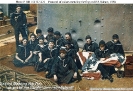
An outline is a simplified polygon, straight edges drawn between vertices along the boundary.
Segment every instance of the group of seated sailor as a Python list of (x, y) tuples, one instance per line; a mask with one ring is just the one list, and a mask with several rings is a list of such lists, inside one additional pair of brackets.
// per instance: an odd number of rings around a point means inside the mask
[[(119, 57), (125, 57), (124, 51), (121, 42), (119, 41), (119, 37), (116, 33), (112, 36), (112, 40), (107, 42), (106, 44), (104, 40), (101, 40), (98, 45), (95, 41), (92, 41), (92, 39), (90, 35), (87, 35), (85, 38), (86, 42), (84, 45), (82, 52), (86, 52), (90, 54), (89, 55), (88, 58), (84, 64), (81, 64), (79, 57), (77, 54), (79, 51), (79, 47), (77, 41), (73, 39), (70, 32), (66, 32), (64, 37), (59, 31), (53, 31), (55, 30), (51, 27), (50, 26), (47, 30), (48, 34), (45, 38), (43, 34), (41, 29), (36, 29), (36, 34), (32, 33), (29, 37), (31, 37), (29, 39), (25, 38), (22, 39), (21, 42), (17, 48), (15, 57), (13, 61), (13, 62), (16, 67), (33, 66), (34, 66), (35, 71), (39, 72), (43, 71), (48, 72), (45, 76), (47, 77), (45, 78), (51, 78), (53, 77), (56, 82), (59, 83), (67, 83), (67, 84), (75, 81), (79, 81), (82, 79), (80, 74), (78, 70), (82, 70), (82, 72), (86, 72), (84, 71), (91, 69), (90, 64), (94, 64), (93, 65), (97, 63), (96, 61), (104, 61), (112, 56), (111, 55), (111, 54), (115, 54)], [(102, 77), (102, 79), (107, 79), (111, 82), (113, 82), (113, 79), (111, 75), (112, 73), (111, 71), (115, 69), (115, 66), (109, 66), (105, 65), (101, 62), (99, 62), (97, 67), (96, 70), (100, 70)], [(123, 74), (123, 71), (119, 70), (117, 70), (117, 77), (121, 78), (121, 77), (125, 76)], [(121, 66), (123, 66), (122, 62), (120, 60)], [(95, 59), (95, 61), (91, 60), (91, 58)]]

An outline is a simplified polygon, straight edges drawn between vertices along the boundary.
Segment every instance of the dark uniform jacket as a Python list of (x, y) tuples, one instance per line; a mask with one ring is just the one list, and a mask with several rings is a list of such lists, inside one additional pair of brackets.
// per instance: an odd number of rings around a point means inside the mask
[(47, 46), (44, 50), (44, 55), (42, 55), (46, 58), (54, 58), (58, 56), (59, 54), (59, 53), (58, 49), (54, 47), (55, 48), (51, 49)]
[(70, 70), (73, 70), (74, 72), (78, 72), (78, 71), (77, 67), (75, 63), (71, 57), (66, 57), (63, 59), (59, 58), (61, 57), (59, 55), (56, 59), (55, 58), (56, 62), (53, 68), (53, 74), (56, 74), (58, 77), (58, 73), (59, 74), (63, 76), (64, 76), (68, 75), (66, 74), (69, 73)]
[(66, 56), (65, 58), (61, 58), (59, 55), (55, 60), (56, 62), (54, 66), (53, 64), (52, 71), (53, 75), (56, 75), (58, 79), (58, 82), (69, 83), (71, 83), (73, 78), (74, 73), (77, 72), (77, 78), (78, 80), (81, 79), (81, 78), (78, 72), (78, 69), (74, 61), (71, 57)]
[(29, 48), (30, 46), (31, 51), (34, 51), (38, 43), (38, 41), (37, 40), (33, 41), (29, 40), (28, 42)]
[(44, 52), (44, 50), (46, 47), (45, 43), (42, 47), (40, 44), (37, 44), (34, 50), (35, 51)]
[(99, 49), (96, 50), (95, 53), (97, 59), (100, 60), (100, 58), (109, 58), (110, 57), (110, 53), (109, 49), (105, 48), (103, 51)]
[(116, 43), (113, 42), (115, 41), (110, 41), (106, 43), (107, 47), (110, 51), (111, 55), (113, 53), (119, 53), (123, 55), (124, 56), (125, 56), (124, 52), (123, 47), (120, 41), (119, 41)]
[(58, 48), (61, 48), (59, 47), (63, 46), (64, 38), (60, 37), (62, 38), (60, 38), (57, 40), (56, 38), (55, 42), (55, 46)]
[(16, 28), (23, 27), (25, 23), (26, 25), (27, 23), (26, 14), (22, 11), (19, 13), (15, 12), (11, 14), (10, 18), (10, 22), (13, 27)]
[(55, 40), (55, 39), (54, 35), (47, 35), (46, 38), (47, 41), (52, 40), (56, 41)]
[(41, 52), (42, 53), (42, 60), (46, 59), (45, 58), (43, 55), (45, 55), (44, 49), (45, 51), (46, 45), (44, 44), (41, 48), (40, 44), (37, 44), (37, 45), (34, 50), (35, 51)]
[(29, 46), (28, 45), (24, 46), (23, 45), (19, 45), (17, 49), (18, 57), (23, 60), (26, 60), (30, 55), (30, 51), (31, 51)]
[(75, 50), (77, 53), (79, 51), (79, 47), (77, 41), (73, 39), (69, 40), (64, 40), (63, 46), (64, 45), (65, 47), (65, 42), (68, 41), (71, 43), (71, 48)]
[(67, 56), (72, 57), (70, 58), (75, 59), (76, 55), (76, 51), (74, 49), (70, 49), (68, 50), (67, 51)]
[(94, 43), (92, 40), (90, 44), (86, 43), (85, 44), (83, 48), (83, 50), (90, 51), (91, 52), (95, 52), (96, 49), (98, 49), (98, 45), (95, 41)]

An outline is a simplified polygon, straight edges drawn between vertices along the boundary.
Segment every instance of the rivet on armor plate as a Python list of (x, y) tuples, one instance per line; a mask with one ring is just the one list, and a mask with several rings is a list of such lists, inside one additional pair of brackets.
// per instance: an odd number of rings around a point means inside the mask
[(121, 34), (124, 35), (124, 33)]
[(38, 13), (42, 13), (42, 10), (38, 10)]
[(98, 11), (96, 10), (95, 10), (96, 12)]
[(124, 26), (123, 27), (124, 29)]
[(100, 33), (103, 34), (103, 32)]
[(130, 14), (132, 13), (131, 11)]
[(97, 32), (96, 30), (95, 33)]

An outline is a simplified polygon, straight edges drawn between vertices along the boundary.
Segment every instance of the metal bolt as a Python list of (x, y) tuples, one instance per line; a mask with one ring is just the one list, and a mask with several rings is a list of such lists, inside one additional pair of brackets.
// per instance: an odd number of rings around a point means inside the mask
[(124, 29), (124, 26), (123, 27)]
[(124, 33), (121, 34), (124, 35)]
[(131, 11), (130, 14), (132, 13)]
[(38, 13), (42, 13), (42, 10), (38, 10)]
[(125, 13), (124, 11), (123, 13)]
[(95, 10), (96, 12), (98, 11), (96, 10)]
[(97, 32), (96, 30), (95, 33)]
[(100, 33), (103, 34), (103, 32)]

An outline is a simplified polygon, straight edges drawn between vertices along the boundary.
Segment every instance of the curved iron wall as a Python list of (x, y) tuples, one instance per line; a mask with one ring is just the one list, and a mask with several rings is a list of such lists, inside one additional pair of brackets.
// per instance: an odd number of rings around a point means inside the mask
[(45, 35), (47, 34), (47, 28), (49, 27), (53, 27), (55, 31), (60, 31), (63, 35), (68, 31), (70, 31), (72, 33), (72, 37), (77, 40), (80, 47), (83, 47), (83, 45), (85, 42), (85, 36), (88, 34), (90, 34), (93, 40), (97, 42), (97, 43), (102, 39), (106, 41), (106, 42), (110, 40), (111, 40), (113, 34), (117, 33), (120, 37), (120, 39), (123, 45), (125, 51), (129, 51), (133, 50), (133, 46), (132, 48), (133, 42), (132, 43), (133, 35), (132, 37), (133, 31), (133, 5), (125, 4), (101, 4), (93, 5), (95, 4), (42, 4), (38, 5), (38, 28), (42, 29)]

